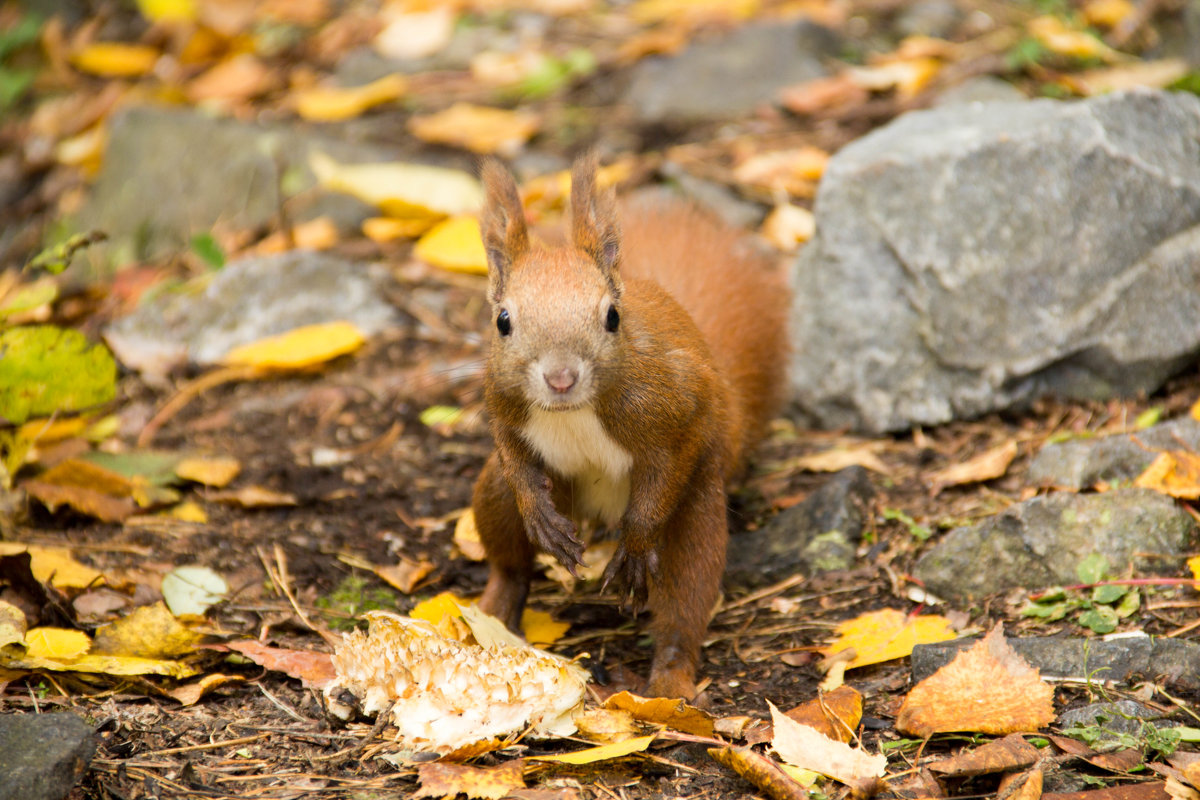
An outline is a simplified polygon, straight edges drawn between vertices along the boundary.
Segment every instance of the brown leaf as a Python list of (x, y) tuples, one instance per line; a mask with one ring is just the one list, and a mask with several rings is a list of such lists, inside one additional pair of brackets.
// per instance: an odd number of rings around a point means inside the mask
[(526, 788), (523, 776), (524, 765), (522, 760), (514, 760), (495, 767), (475, 767), (457, 764), (435, 763), (422, 764), (417, 771), (421, 787), (411, 796), (415, 798), (430, 797), (452, 797), (458, 794), (464, 794), (470, 798), (482, 798), (486, 800), (499, 800), (513, 791)]
[(705, 711), (687, 704), (681, 699), (653, 698), (645, 698), (623, 691), (608, 698), (603, 705), (604, 708), (628, 711), (634, 718), (648, 722), (665, 725), (669, 728), (693, 735), (711, 737), (714, 732), (713, 717)]
[(270, 670), (279, 671), (301, 680), (303, 687), (314, 689), (322, 689), (334, 679), (335, 673), (330, 654), (311, 651), (303, 651), (266, 646), (254, 640), (241, 640), (227, 643), (226, 647), (240, 653), (256, 663)]
[(1143, 754), (1141, 750), (1132, 748), (1122, 750), (1109, 753), (1099, 753), (1085, 757), (1087, 762), (1099, 768), (1119, 773), (1126, 773), (1143, 764)]
[(1001, 734), (1036, 730), (1054, 721), (1053, 689), (1040, 679), (1038, 672), (1026, 663), (1005, 640), (1001, 627), (997, 626), (974, 646), (956, 656), (954, 660), (915, 686), (906, 697), (897, 717), (896, 727), (903, 732), (925, 738), (937, 732), (968, 731)]
[(434, 564), (426, 560), (414, 561), (401, 555), (398, 564), (372, 567), (376, 574), (387, 583), (405, 594), (409, 594), (434, 568)]
[(996, 796), (1006, 798), (1006, 800), (1039, 800), (1042, 795), (1044, 780), (1043, 772), (1039, 769), (1033, 769), (1023, 773), (1012, 773), (1002, 776)]
[(741, 747), (710, 748), (707, 752), (712, 759), (735, 772), (775, 800), (806, 800), (808, 795), (804, 787), (787, 775), (772, 761), (756, 753), (749, 746)]
[(793, 721), (768, 701), (772, 715), (773, 729), (772, 748), (788, 764), (823, 774), (848, 785), (856, 792), (866, 791), (875, 784), (885, 773), (887, 761), (886, 756), (873, 754), (827, 737), (808, 726)]
[(622, 741), (644, 733), (646, 727), (637, 725), (632, 714), (625, 710), (601, 708), (589, 708), (574, 715), (573, 720), (577, 727), (581, 736), (591, 741), (604, 743)]
[(960, 752), (953, 757), (939, 760), (926, 765), (932, 771), (955, 777), (969, 777), (998, 772), (1008, 772), (1033, 766), (1038, 760), (1040, 756), (1037, 748), (1030, 744), (1019, 734), (1010, 734), (1002, 739), (987, 743), (973, 750)]
[(197, 681), (179, 686), (167, 692), (172, 697), (185, 706), (194, 705), (203, 696), (219, 686), (235, 682), (241, 682), (245, 680), (243, 676), (226, 675), (218, 673), (214, 673), (205, 676)]
[(208, 495), (208, 499), (225, 504), (249, 508), (289, 506), (297, 505), (298, 501), (295, 496), (289, 493), (278, 492), (258, 486), (248, 486), (239, 489), (215, 492)]
[(890, 474), (891, 470), (881, 461), (875, 453), (886, 445), (882, 441), (868, 441), (847, 447), (839, 447), (823, 452), (796, 458), (787, 463), (793, 468), (815, 472), (836, 472), (850, 466), (860, 466), (882, 474)]
[(1134, 486), (1149, 489), (1181, 499), (1200, 499), (1200, 455), (1182, 451), (1161, 452), (1134, 482)]
[(189, 98), (193, 103), (214, 102), (245, 101), (269, 91), (279, 84), (278, 76), (268, 67), (250, 54), (240, 54), (217, 64), (193, 80), (186, 90)]
[(1169, 796), (1164, 783), (1154, 782), (1148, 782), (1118, 786), (1112, 786), (1102, 789), (1086, 791), (1042, 794), (1042, 800), (1168, 800)]
[(931, 493), (935, 496), (947, 487), (987, 481), (1003, 476), (1016, 455), (1018, 447), (1014, 439), (967, 460), (935, 472), (928, 477)]
[(862, 695), (851, 687), (843, 685), (834, 690), (785, 712), (786, 716), (799, 723), (811, 727), (832, 740), (849, 743), (862, 717)]
[(71, 458), (61, 462), (40, 475), (37, 480), (26, 481), (22, 485), (29, 494), (42, 502), (52, 511), (61, 505), (66, 505), (80, 512), (106, 522), (122, 521), (136, 510), (136, 503), (132, 500), (133, 486), (124, 476), (83, 460)]
[(838, 74), (813, 80), (782, 90), (780, 94), (781, 105), (796, 114), (815, 114), (861, 104), (869, 98), (870, 93), (856, 82), (847, 71)]

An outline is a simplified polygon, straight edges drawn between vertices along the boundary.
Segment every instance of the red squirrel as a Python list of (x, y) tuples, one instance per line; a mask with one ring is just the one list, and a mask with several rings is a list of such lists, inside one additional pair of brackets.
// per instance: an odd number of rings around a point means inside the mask
[(588, 520), (621, 532), (604, 580), (625, 586), (639, 607), (649, 599), (655, 647), (646, 693), (652, 696), (692, 698), (703, 637), (720, 593), (727, 543), (726, 488), (783, 399), (789, 289), (779, 269), (746, 247), (736, 231), (696, 208), (679, 203), (628, 210), (619, 223), (614, 192), (597, 189), (594, 155), (577, 160), (572, 170), (570, 242), (549, 248), (531, 240), (514, 177), (495, 159), (484, 161), (481, 172), (486, 194), (481, 230), (489, 267), (488, 297), (494, 326), (486, 368), (485, 400), (495, 447), (475, 485), (472, 510), (491, 568), (480, 606), (517, 633), (538, 550), (549, 553), (574, 574), (584, 549), (576, 524)]

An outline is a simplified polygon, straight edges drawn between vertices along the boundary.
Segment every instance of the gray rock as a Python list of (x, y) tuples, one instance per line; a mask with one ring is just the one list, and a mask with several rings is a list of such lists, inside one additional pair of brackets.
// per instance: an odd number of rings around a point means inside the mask
[(204, 365), (218, 361), (233, 347), (306, 325), (343, 320), (355, 323), (364, 334), (371, 335), (398, 321), (397, 310), (382, 297), (389, 273), (381, 265), (362, 266), (336, 257), (307, 251), (294, 251), (272, 256), (244, 259), (225, 265), (199, 294), (188, 292), (162, 293), (140, 306), (135, 312), (112, 323), (105, 331), (105, 339), (123, 364), (156, 377), (187, 361)]
[(0, 797), (24, 800), (60, 800), (66, 798), (87, 769), (98, 744), (93, 728), (76, 715), (69, 713), (31, 714), (7, 713), (0, 716)]
[(1080, 489), (1090, 487), (1102, 482), (1130, 481), (1141, 474), (1161, 450), (1179, 450), (1200, 451), (1200, 422), (1190, 417), (1183, 417), (1156, 425), (1134, 434), (1116, 434), (1092, 439), (1074, 439), (1045, 445), (1030, 464), (1027, 480), (1033, 485)]
[(732, 579), (740, 584), (756, 585), (773, 583), (793, 574), (813, 575), (822, 572), (848, 569), (853, 565), (856, 549), (866, 522), (870, 515), (875, 493), (866, 470), (856, 466), (839, 471), (801, 503), (779, 514), (763, 529), (736, 538), (730, 548), (728, 569)]
[(750, 112), (758, 105), (773, 101), (781, 88), (825, 75), (827, 71), (821, 60), (835, 55), (838, 40), (830, 30), (806, 21), (791, 24), (753, 24), (743, 26), (723, 37), (693, 44), (677, 56), (647, 58), (634, 68), (627, 99), (639, 122), (667, 126), (726, 119)]
[[(1018, 654), (1045, 677), (1109, 681), (1128, 684), (1147, 679), (1185, 690), (1200, 688), (1200, 671), (1195, 667), (1200, 661), (1200, 642), (1144, 636), (1121, 636), (1107, 639), (1074, 637), (1032, 637), (1006, 640)], [(913, 681), (922, 680), (951, 661), (961, 651), (974, 645), (977, 639), (961, 639), (948, 642), (915, 646), (912, 656)]]
[[(1162, 719), (1165, 715), (1160, 711), (1132, 700), (1124, 699), (1113, 702), (1100, 702), (1066, 710), (1059, 715), (1057, 724), (1060, 728), (1079, 727), (1099, 727), (1113, 734), (1108, 740), (1116, 740), (1118, 734), (1133, 735), (1140, 733), (1144, 722)], [(1100, 739), (1101, 744), (1106, 740)]]
[(1101, 398), (1152, 390), (1200, 353), (1200, 126), (1200, 97), (1136, 89), (1071, 103), (1046, 100), (958, 105), (911, 113), (849, 145), (830, 161), (816, 199), (817, 235), (801, 253), (795, 274), (793, 385), (800, 405), (821, 425), (882, 431), (943, 422), (1018, 405), (1047, 394), (1076, 398)]
[(397, 150), (355, 140), (355, 129), (349, 125), (317, 127), (295, 123), (268, 125), (207, 116), (197, 111), (138, 107), (121, 112), (113, 118), (104, 165), (76, 224), (82, 229), (98, 228), (110, 234), (109, 247), (91, 250), (94, 268), (104, 268), (104, 260), (124, 263), (136, 258), (157, 256), (184, 248), (193, 234), (210, 231), (217, 222), (232, 229), (250, 229), (277, 219), (283, 191), (289, 199), (288, 214), (294, 222), (327, 214), (345, 228), (356, 228), (373, 209), (348, 195), (310, 191), (316, 182), (308, 166), (309, 154), (320, 151), (337, 160), (362, 162), (397, 159)]
[(1113, 573), (1122, 573), (1131, 566), (1140, 573), (1174, 569), (1176, 562), (1154, 556), (1184, 554), (1195, 523), (1172, 499), (1149, 489), (1121, 489), (1101, 494), (1081, 495), (1066, 493), (1035, 497), (975, 525), (951, 530), (919, 560), (913, 573), (935, 594), (948, 598), (976, 598), (1017, 587), (1038, 588), (1077, 581), (1076, 568), (1081, 559), (1094, 552), (1105, 556)]

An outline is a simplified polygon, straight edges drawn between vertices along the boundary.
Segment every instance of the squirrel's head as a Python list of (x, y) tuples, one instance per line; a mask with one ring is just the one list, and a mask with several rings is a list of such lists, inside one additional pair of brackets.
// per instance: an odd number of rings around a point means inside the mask
[(515, 179), (497, 160), (489, 159), (481, 166), (486, 198), (481, 227), (489, 268), (488, 297), (492, 307), (493, 339), (488, 369), (496, 386), (506, 392), (519, 392), (530, 403), (552, 411), (588, 406), (605, 384), (607, 375), (617, 370), (625, 336), (621, 320), (620, 237), (613, 192), (597, 190), (595, 157), (588, 155), (576, 161), (572, 171), (571, 210), (571, 242), (565, 246), (551, 249), (531, 243)]

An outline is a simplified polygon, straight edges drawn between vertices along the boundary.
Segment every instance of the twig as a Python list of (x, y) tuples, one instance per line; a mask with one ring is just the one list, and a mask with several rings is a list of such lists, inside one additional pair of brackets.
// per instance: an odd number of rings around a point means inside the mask
[(297, 617), (303, 625), (319, 635), (332, 647), (338, 646), (341, 642), (340, 638), (314, 623), (302, 609), (291, 591), (286, 556), (279, 544), (274, 543), (274, 569), (261, 548), (255, 549), (269, 577), (288, 601)]
[(262, 368), (250, 365), (217, 369), (183, 385), (159, 410), (143, 428), (137, 439), (137, 447), (142, 448), (149, 446), (159, 429), (194, 399), (210, 389), (228, 382), (250, 379), (263, 374)]
[(256, 735), (221, 741), (149, 751), (138, 755), (142, 757), (168, 755), (189, 752), (210, 750), (243, 745), (269, 738), (267, 734), (261, 733)]
[(378, 737), (390, 720), (395, 701), (391, 701), (386, 708), (379, 712), (371, 729), (361, 740), (351, 747), (326, 756), (312, 757), (312, 762), (324, 762), (344, 759), (355, 756), (362, 752)]

